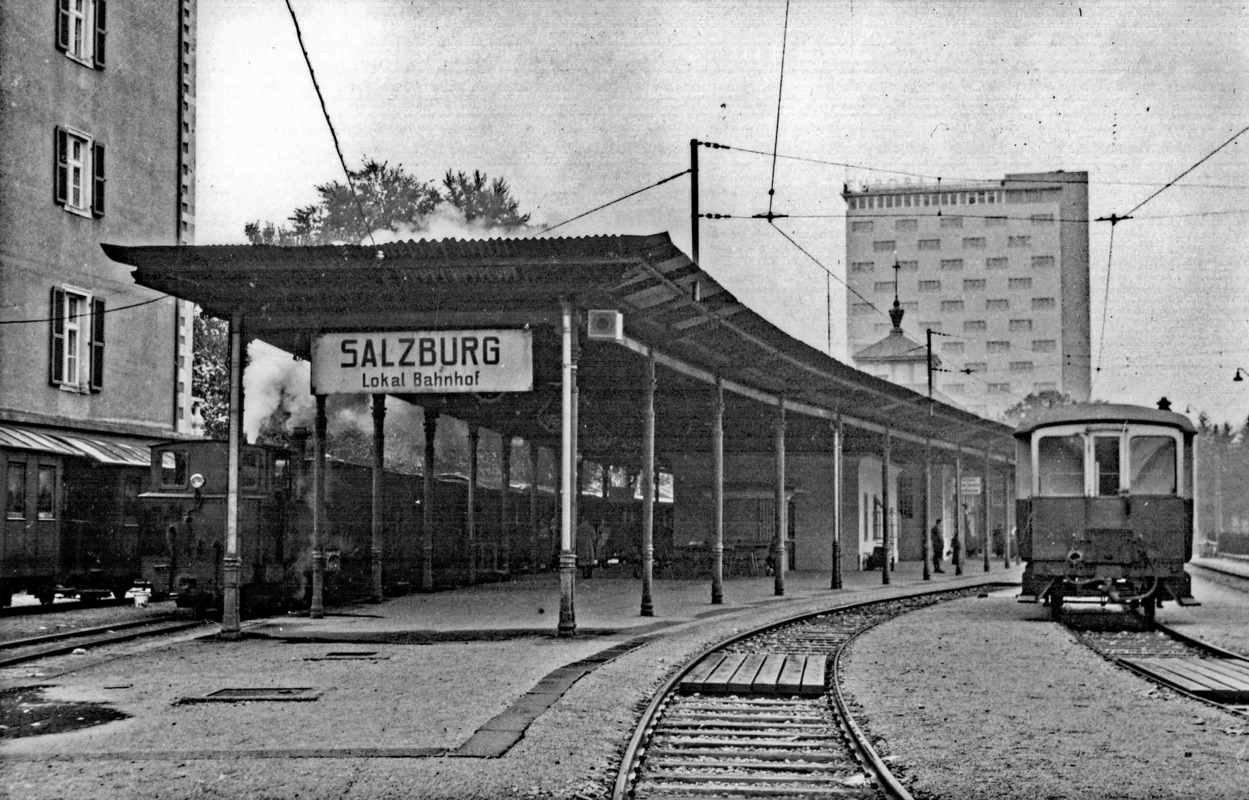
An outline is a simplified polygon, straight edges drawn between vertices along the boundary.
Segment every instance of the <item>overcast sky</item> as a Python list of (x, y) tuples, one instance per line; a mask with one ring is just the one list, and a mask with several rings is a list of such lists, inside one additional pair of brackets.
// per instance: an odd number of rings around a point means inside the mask
[[(1125, 214), (1249, 124), (1249, 10), (1240, 2), (887, 2), (792, 0), (785, 37), (785, 1), (697, 2), (291, 0), (344, 155), (353, 168), (367, 156), (435, 181), (450, 167), (504, 177), (535, 222), (552, 225), (688, 168), (691, 137), (737, 148), (700, 151), (702, 211), (746, 216), (769, 210), (793, 215), (776, 223), (806, 254), (762, 220), (703, 221), (701, 264), (722, 283), (788, 333), (845, 359), (843, 182), (999, 178), (1009, 171), (1089, 171), (1091, 217)], [(1110, 258), (1108, 222), (1091, 225), (1093, 396), (1102, 400), (1151, 404), (1165, 393), (1177, 407), (1238, 423), (1249, 416), (1249, 381), (1232, 383), (1234, 369), (1249, 366), (1249, 137), (1247, 132), (1117, 226)], [(284, 221), (294, 208), (316, 201), (314, 185), (344, 178), (284, 0), (199, 0), (196, 244), (239, 243), (248, 220)], [(684, 176), (559, 229), (557, 236), (669, 232), (677, 245), (689, 251), (689, 180)]]

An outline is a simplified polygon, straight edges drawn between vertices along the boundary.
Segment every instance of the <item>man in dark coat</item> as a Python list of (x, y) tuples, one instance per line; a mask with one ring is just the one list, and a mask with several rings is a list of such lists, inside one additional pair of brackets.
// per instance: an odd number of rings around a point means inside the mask
[(944, 537), (942, 531), (942, 521), (939, 517), (930, 532), (931, 546), (931, 556), (934, 572), (943, 573), (942, 565), (945, 546)]

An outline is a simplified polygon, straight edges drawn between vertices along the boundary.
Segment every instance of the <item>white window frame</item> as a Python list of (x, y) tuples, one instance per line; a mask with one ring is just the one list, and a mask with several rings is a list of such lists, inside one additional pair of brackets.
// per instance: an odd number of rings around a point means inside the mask
[[(88, 382), (84, 367), (89, 364), (89, 355), (83, 345), (90, 331), (91, 319), (91, 293), (85, 290), (71, 285), (63, 285), (64, 303), (62, 310), (64, 317), (64, 350), (62, 356), (62, 380), (60, 386), (62, 390), (78, 393), (87, 392)], [(75, 302), (79, 305), (79, 310), (75, 319), (70, 313)]]
[(67, 13), (69, 18), (69, 37), (67, 55), (74, 59), (90, 65), (94, 50), (94, 24), (95, 10), (93, 0), (69, 0)]
[[(88, 218), (95, 218), (104, 216), (103, 202), (105, 182), (103, 145), (89, 134), (69, 126), (58, 126), (54, 132), (54, 200), (68, 212)], [(62, 137), (64, 137), (64, 160), (62, 160)], [(64, 195), (61, 196), (61, 183), (64, 178)]]
[[(1129, 440), (1138, 436), (1151, 436), (1171, 438), (1175, 441), (1176, 464), (1175, 469), (1177, 497), (1186, 497), (1184, 442), (1182, 433), (1168, 426), (1134, 423), (1111, 422), (1094, 424), (1078, 423), (1050, 427), (1032, 437), (1031, 450), (1032, 478), (1032, 496), (1040, 497), (1039, 447), (1041, 438), (1076, 436), (1082, 436), (1084, 457), (1084, 497), (1106, 497), (1097, 493), (1097, 476), (1094, 467), (1094, 436), (1117, 436), (1119, 440), (1120, 460), (1120, 492), (1131, 492), (1130, 479), (1131, 469)], [(1067, 497), (1072, 495), (1047, 495)]]

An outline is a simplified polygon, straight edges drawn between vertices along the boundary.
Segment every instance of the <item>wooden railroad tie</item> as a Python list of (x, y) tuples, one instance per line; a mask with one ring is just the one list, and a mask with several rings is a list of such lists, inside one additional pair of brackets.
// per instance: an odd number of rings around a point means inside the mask
[(826, 676), (826, 656), (822, 654), (713, 653), (702, 660), (681, 682), (680, 691), (684, 694), (785, 695), (807, 697), (815, 697), (824, 693)]
[(1231, 659), (1162, 657), (1145, 658), (1120, 658), (1122, 662), (1150, 675), (1165, 683), (1170, 683), (1193, 694), (1216, 702), (1233, 703), (1249, 703), (1249, 663)]

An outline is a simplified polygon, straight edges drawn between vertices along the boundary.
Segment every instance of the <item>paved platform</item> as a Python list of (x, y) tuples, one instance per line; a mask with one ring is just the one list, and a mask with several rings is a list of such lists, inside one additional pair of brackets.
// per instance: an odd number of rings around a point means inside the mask
[(107, 705), (129, 717), (83, 731), (0, 740), (0, 756), (6, 763), (0, 794), (28, 798), (79, 796), (102, 797), (599, 797), (610, 782), (612, 767), (642, 706), (674, 670), (706, 646), (744, 628), (797, 613), (866, 599), (994, 581), (1019, 582), (1020, 567), (1005, 570), (998, 559), (987, 575), (976, 561), (958, 578), (951, 569), (924, 583), (919, 563), (901, 563), (884, 586), (879, 572), (847, 572), (842, 590), (831, 590), (827, 573), (790, 573), (784, 597), (776, 597), (771, 576), (726, 580), (724, 605), (710, 605), (710, 581), (656, 580), (653, 593), (655, 617), (640, 616), (641, 581), (607, 570), (576, 582), (577, 636), (558, 637), (559, 576), (552, 574), (335, 610), (320, 620), (291, 616), (244, 623), (244, 638), (230, 643), (214, 637), (189, 638), (159, 647), (139, 642), (56, 659), (32, 668), (0, 669), (0, 688), (40, 685), (49, 701)]

